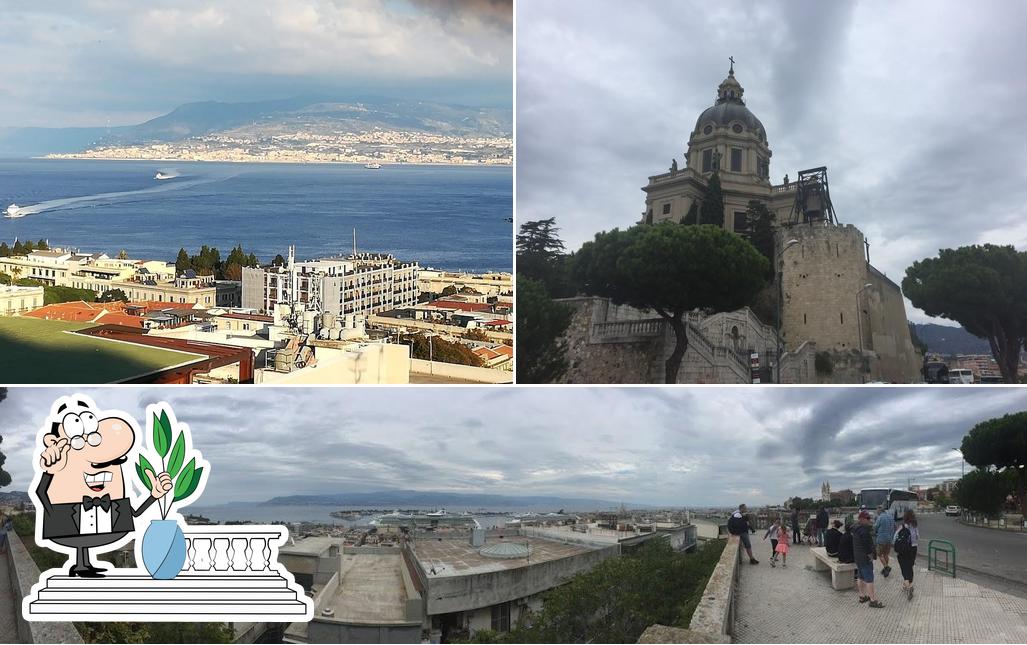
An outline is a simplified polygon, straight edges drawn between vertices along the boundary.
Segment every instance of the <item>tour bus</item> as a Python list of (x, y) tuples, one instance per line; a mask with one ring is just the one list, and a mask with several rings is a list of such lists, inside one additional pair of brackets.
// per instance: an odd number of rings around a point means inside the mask
[(912, 491), (886, 488), (867, 488), (860, 491), (856, 498), (859, 505), (866, 508), (874, 514), (878, 506), (883, 506), (886, 512), (891, 512), (895, 518), (900, 518), (907, 509), (916, 511), (918, 502), (918, 495)]
[(973, 384), (974, 382), (973, 372), (969, 369), (949, 369), (948, 374), (949, 384)]

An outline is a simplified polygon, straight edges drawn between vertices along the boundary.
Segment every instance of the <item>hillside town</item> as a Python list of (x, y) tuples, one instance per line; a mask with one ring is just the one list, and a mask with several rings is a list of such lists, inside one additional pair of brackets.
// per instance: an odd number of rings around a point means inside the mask
[(10, 349), (0, 360), (0, 367), (27, 383), (61, 382), (334, 384), (435, 383), (510, 383), (513, 372), (512, 276), (507, 273), (468, 274), (421, 268), (416, 262), (401, 261), (388, 254), (359, 253), (299, 262), (290, 246), (287, 260), (279, 255), (278, 264), (237, 267), (238, 279), (221, 279), (208, 270), (176, 267), (176, 263), (60, 248), (37, 248), (0, 257), (0, 336)]
[(357, 132), (323, 132), (316, 130), (303, 130), (277, 132), (253, 131), (232, 131), (187, 138), (180, 141), (97, 146), (81, 152), (49, 154), (45, 158), (68, 159), (165, 160), (231, 162), (392, 164), (459, 165), (469, 164), (492, 165), (512, 165), (513, 143), (511, 137), (444, 135), (418, 131), (374, 129)]

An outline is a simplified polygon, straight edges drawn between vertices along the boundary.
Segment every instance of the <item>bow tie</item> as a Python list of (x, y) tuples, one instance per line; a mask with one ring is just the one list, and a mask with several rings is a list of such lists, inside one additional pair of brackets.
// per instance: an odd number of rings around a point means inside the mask
[(98, 497), (83, 496), (82, 501), (82, 508), (86, 511), (90, 511), (94, 506), (98, 506), (105, 511), (109, 511), (111, 506), (111, 499), (109, 494), (105, 494), (103, 497), (97, 498)]

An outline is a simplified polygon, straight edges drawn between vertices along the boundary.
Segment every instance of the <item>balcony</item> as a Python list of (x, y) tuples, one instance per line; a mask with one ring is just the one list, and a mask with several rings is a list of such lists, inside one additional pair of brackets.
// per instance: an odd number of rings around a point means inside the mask
[(142, 569), (112, 569), (105, 578), (89, 579), (61, 575), (59, 571), (34, 586), (26, 610), (27, 620), (96, 620), (99, 615), (126, 621), (235, 621), (292, 622), (311, 618), (312, 604), (301, 588), (278, 562), (278, 548), (286, 539), (285, 529), (262, 527), (186, 527), (186, 563), (181, 573), (173, 580), (154, 580)]

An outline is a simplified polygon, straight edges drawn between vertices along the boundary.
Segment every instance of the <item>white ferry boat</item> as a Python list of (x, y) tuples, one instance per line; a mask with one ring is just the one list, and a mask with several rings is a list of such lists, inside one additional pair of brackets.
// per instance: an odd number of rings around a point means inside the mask
[(363, 166), (367, 169), (379, 169), (382, 167), (380, 163), (374, 162), (370, 163), (368, 163)]
[(173, 179), (176, 175), (171, 175), (161, 172), (157, 172), (154, 177), (155, 180), (166, 180)]
[(15, 218), (22, 217), (26, 214), (19, 211), (21, 211), (20, 207), (16, 204), (12, 204), (8, 206), (4, 214), (5, 218)]

